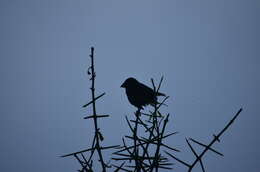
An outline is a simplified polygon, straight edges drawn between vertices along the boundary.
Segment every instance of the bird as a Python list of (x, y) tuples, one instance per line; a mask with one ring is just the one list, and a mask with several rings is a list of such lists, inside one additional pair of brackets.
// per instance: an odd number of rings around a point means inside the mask
[(163, 93), (157, 92), (157, 94), (154, 90), (147, 86), (141, 83), (134, 78), (132, 77), (130, 77), (125, 80), (121, 86), (123, 88), (125, 88), (126, 94), (128, 99), (131, 104), (139, 109), (143, 109), (143, 107), (149, 105), (153, 105), (157, 103), (157, 96), (167, 96)]

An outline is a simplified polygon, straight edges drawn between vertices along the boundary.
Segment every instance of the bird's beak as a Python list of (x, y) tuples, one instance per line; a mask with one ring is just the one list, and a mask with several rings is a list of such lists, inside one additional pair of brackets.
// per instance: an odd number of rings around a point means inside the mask
[(124, 83), (119, 87), (125, 88), (125, 83)]

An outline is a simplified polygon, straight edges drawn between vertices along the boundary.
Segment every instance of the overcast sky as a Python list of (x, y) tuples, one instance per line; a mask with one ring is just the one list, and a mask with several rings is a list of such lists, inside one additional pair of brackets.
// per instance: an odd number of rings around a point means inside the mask
[[(240, 108), (244, 110), (235, 122), (214, 147), (225, 155), (223, 158), (211, 153), (207, 154), (204, 159), (206, 171), (215, 172), (245, 171), (256, 172), (260, 169), (260, 140), (259, 135), (260, 110), (259, 98), (260, 74), (259, 44), (259, 22), (260, 0), (114, 0), (0, 0), (0, 75), (1, 79), (0, 90), (0, 111), (1, 115), (0, 126), (0, 171), (49, 172), (61, 171), (66, 172), (76, 171), (80, 166), (73, 158), (58, 158), (62, 155), (89, 147), (93, 136), (92, 123), (83, 119), (91, 110), (85, 110), (80, 107), (90, 100), (90, 82), (86, 75), (86, 70), (90, 63), (89, 55), (91, 46), (95, 46), (97, 78), (97, 95), (106, 91), (106, 96), (97, 103), (98, 114), (111, 114), (110, 118), (103, 119), (100, 126), (105, 137), (104, 145), (121, 144), (121, 138), (129, 132), (124, 116), (132, 117), (135, 108), (129, 104), (124, 91), (120, 86), (127, 77), (131, 76), (151, 87), (150, 78), (153, 78), (158, 82), (161, 76), (165, 76), (161, 91), (169, 95), (168, 108), (164, 107), (163, 112), (171, 114), (167, 131), (179, 131), (179, 134), (168, 139), (168, 144), (182, 150), (177, 156), (190, 162), (195, 158), (185, 142), (185, 137), (192, 137), (207, 144), (212, 138), (212, 134), (219, 132)], [(176, 162), (174, 166), (175, 171), (185, 171), (182, 165)], [(111, 153), (105, 153), (107, 161)], [(195, 171), (201, 171), (198, 167)]]

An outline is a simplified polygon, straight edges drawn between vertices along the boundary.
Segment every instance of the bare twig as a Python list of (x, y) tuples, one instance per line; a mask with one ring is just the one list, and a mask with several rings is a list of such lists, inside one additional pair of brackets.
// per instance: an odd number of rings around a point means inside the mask
[(91, 104), (98, 99), (105, 95), (105, 93), (102, 93), (102, 94), (94, 98), (95, 99), (86, 104), (82, 106), (84, 108)]
[(189, 142), (188, 139), (186, 139), (186, 141), (188, 145), (192, 151), (196, 158), (193, 162), (192, 164), (186, 163), (186, 162), (181, 160), (173, 155), (165, 151), (166, 155), (167, 154), (174, 159), (180, 163), (188, 167), (188, 172), (191, 172), (195, 165), (199, 162), (201, 166), (203, 172), (205, 171), (205, 170), (204, 166), (202, 162), (202, 158), (206, 153), (206, 152), (210, 150), (211, 151), (219, 155), (224, 156), (222, 155), (224, 154), (220, 153), (212, 148), (211, 148), (215, 142), (220, 142), (220, 138), (225, 131), (226, 131), (239, 115), (242, 111), (244, 109), (240, 108), (238, 111), (225, 127), (216, 135), (212, 135), (214, 136), (212, 140), (208, 145), (201, 143), (200, 142), (195, 140), (191, 138), (189, 140), (190, 140), (199, 145), (205, 148), (204, 149), (199, 155), (198, 155), (193, 148)]
[[(91, 148), (76, 152), (68, 154), (61, 156), (62, 157), (74, 156), (82, 166), (82, 172), (88, 172), (93, 171), (92, 168), (92, 164), (93, 160), (92, 159), (95, 152), (96, 151), (97, 151), (99, 159), (102, 169), (103, 172), (106, 172), (106, 168), (110, 168), (104, 161), (102, 150), (114, 148), (118, 148), (119, 146), (118, 145), (112, 146), (102, 147), (100, 142), (104, 139), (99, 127), (98, 126), (98, 119), (100, 118), (109, 117), (109, 115), (97, 115), (96, 108), (96, 101), (100, 98), (106, 94), (104, 93), (96, 97), (95, 96), (95, 80), (96, 76), (94, 62), (94, 47), (91, 47), (91, 52), (90, 56), (91, 62), (91, 66), (87, 69), (87, 74), (92, 76), (90, 77), (91, 83), (91, 89), (90, 87), (92, 100), (88, 103), (82, 106), (84, 107), (88, 107), (86, 106), (92, 105), (92, 108), (93, 114), (84, 118), (85, 119), (93, 119), (95, 132), (93, 139)], [(87, 158), (82, 154), (89, 151), (91, 155)], [(78, 155), (81, 155), (82, 160), (80, 159)]]
[(203, 156), (209, 149), (210, 151), (211, 146), (217, 141), (218, 141), (220, 137), (229, 127), (231, 125), (241, 112), (242, 110), (242, 108), (240, 108), (238, 112), (236, 114), (223, 129), (218, 133), (216, 137), (213, 138), (213, 139), (204, 150), (192, 164), (189, 169), (188, 171), (190, 172), (196, 164)]

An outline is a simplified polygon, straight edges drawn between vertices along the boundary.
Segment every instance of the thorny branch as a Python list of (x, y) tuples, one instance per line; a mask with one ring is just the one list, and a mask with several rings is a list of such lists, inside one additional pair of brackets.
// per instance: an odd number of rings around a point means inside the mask
[[(92, 105), (92, 110), (93, 114), (84, 118), (85, 119), (93, 119), (94, 125), (94, 135), (91, 148), (86, 149), (76, 152), (68, 154), (61, 156), (62, 157), (74, 156), (83, 168), (79, 171), (85, 172), (89, 172), (93, 171), (92, 167), (93, 159), (94, 152), (97, 151), (99, 159), (102, 169), (103, 172), (106, 172), (109, 167), (104, 161), (104, 156), (103, 158), (102, 150), (114, 148), (118, 148), (118, 145), (112, 146), (102, 147), (100, 142), (104, 139), (99, 127), (98, 126), (98, 118), (110, 117), (108, 116), (110, 115), (97, 115), (96, 108), (96, 100), (100, 98), (106, 94), (104, 93), (96, 97), (95, 96), (95, 80), (96, 76), (94, 62), (94, 47), (91, 47), (91, 52), (90, 56), (91, 60), (91, 65), (88, 69), (87, 74), (91, 76), (90, 78), (91, 82), (91, 89), (90, 87), (91, 92), (92, 100), (88, 103), (82, 106), (85, 108), (89, 105)], [(82, 154), (86, 152), (90, 152), (90, 154), (89, 158), (87, 158)], [(81, 155), (81, 159), (80, 160), (79, 155)]]
[[(93, 156), (96, 150), (97, 151), (101, 167), (103, 172), (106, 172), (111, 166), (105, 163), (102, 151), (113, 148), (120, 149), (112, 154), (120, 157), (112, 157), (111, 160), (124, 161), (119, 165), (111, 165), (116, 169), (113, 171), (140, 172), (138, 171), (148, 172), (159, 171), (159, 169), (166, 169), (170, 170), (172, 165), (173, 165), (165, 155), (167, 155), (188, 168), (188, 172), (191, 172), (197, 163), (199, 163), (203, 172), (205, 172), (205, 168), (202, 159), (203, 157), (209, 150), (223, 157), (223, 154), (212, 148), (213, 144), (217, 141), (219, 142), (222, 135), (236, 119), (243, 109), (241, 108), (229, 122), (217, 135), (213, 134), (213, 138), (209, 144), (202, 143), (192, 138), (186, 139), (186, 142), (196, 158), (192, 163), (187, 163), (165, 150), (170, 150), (175, 152), (179, 152), (179, 150), (164, 143), (165, 139), (177, 133), (177, 131), (166, 135), (166, 129), (169, 119), (169, 114), (165, 115), (160, 112), (161, 105), (164, 105), (169, 96), (165, 96), (161, 103), (157, 103), (153, 105), (153, 110), (148, 113), (141, 112), (141, 109), (138, 109), (134, 116), (135, 120), (130, 120), (126, 117), (127, 124), (130, 129), (131, 135), (124, 138), (122, 138), (123, 142), (123, 146), (117, 146), (119, 145), (102, 147), (100, 142), (104, 139), (98, 124), (98, 119), (110, 116), (108, 115), (98, 115), (96, 111), (96, 101), (106, 94), (103, 93), (96, 97), (95, 94), (95, 81), (96, 75), (94, 65), (94, 49), (92, 46), (90, 55), (91, 61), (91, 66), (87, 69), (87, 74), (90, 75), (91, 85), (91, 94), (92, 100), (82, 106), (85, 108), (90, 105), (92, 105), (93, 114), (83, 118), (86, 119), (93, 119), (94, 127), (94, 135), (91, 148), (86, 149), (61, 156), (62, 157), (68, 157), (73, 156), (78, 161), (81, 166), (80, 172), (93, 172)], [(163, 80), (162, 76), (157, 89), (153, 79), (151, 79), (155, 96), (159, 91)], [(191, 142), (199, 145), (205, 149), (199, 155), (192, 146)], [(126, 138), (131, 140), (133, 144), (127, 145)], [(90, 154), (87, 159), (85, 153)]]
[[(166, 128), (169, 118), (169, 113), (166, 116), (160, 113), (159, 109), (165, 102), (168, 98), (170, 97), (166, 96), (161, 103), (157, 103), (155, 104), (152, 112), (146, 113), (140, 112), (140, 108), (135, 114), (135, 120), (129, 120), (126, 116), (126, 120), (132, 134), (132, 136), (126, 136), (124, 137), (133, 140), (133, 145), (127, 146), (123, 138), (124, 146), (119, 150), (113, 154), (119, 156), (118, 158), (114, 158), (112, 159), (123, 161), (123, 163), (119, 166), (114, 165), (114, 167), (117, 167), (117, 170), (121, 169), (138, 172), (141, 171), (147, 172), (148, 171), (158, 171), (159, 168), (164, 169), (171, 169), (172, 162), (171, 164), (166, 157), (162, 155), (164, 153), (160, 150), (163, 148), (178, 151), (178, 149), (172, 148), (164, 143), (163, 142), (164, 139), (176, 133), (165, 134)], [(155, 85), (153, 79), (151, 79), (155, 96), (159, 91), (163, 78), (162, 76), (159, 85), (157, 89)], [(132, 126), (130, 122), (134, 122), (134, 126)], [(131, 161), (133, 161), (135, 165), (131, 165)], [(163, 121), (163, 127), (160, 126)], [(140, 134), (144, 132), (147, 134)]]
[(95, 139), (96, 143), (95, 147), (98, 153), (100, 160), (100, 162), (102, 166), (103, 172), (106, 172), (106, 165), (103, 159), (102, 151), (100, 147), (100, 140), (101, 140), (99, 136), (101, 135), (100, 131), (99, 131), (97, 119), (96, 106), (95, 101), (96, 103), (95, 92), (95, 78), (96, 76), (94, 68), (94, 47), (91, 47), (91, 56), (90, 54), (91, 62), (91, 78), (92, 84), (91, 88), (92, 98), (92, 102), (93, 116), (95, 131)]
[[(214, 136), (211, 142), (207, 145), (206, 145), (195, 140), (191, 138), (185, 140), (193, 153), (196, 157), (196, 159), (190, 164), (186, 162), (181, 160), (175, 156), (165, 151), (166, 155), (167, 154), (174, 159), (184, 165), (188, 167), (188, 172), (191, 172), (197, 163), (199, 162), (203, 172), (205, 172), (205, 169), (203, 164), (202, 161), (203, 156), (207, 153), (206, 152), (210, 150), (211, 151), (221, 156), (223, 156), (223, 154), (219, 152), (212, 148), (213, 145), (217, 140), (219, 143), (221, 135), (227, 130), (239, 115), (242, 111), (244, 109), (240, 108), (239, 110), (229, 122), (217, 135), (212, 134)], [(204, 147), (204, 149), (201, 154), (198, 155), (194, 149), (189, 142), (189, 140), (190, 140), (195, 143), (203, 147)]]

